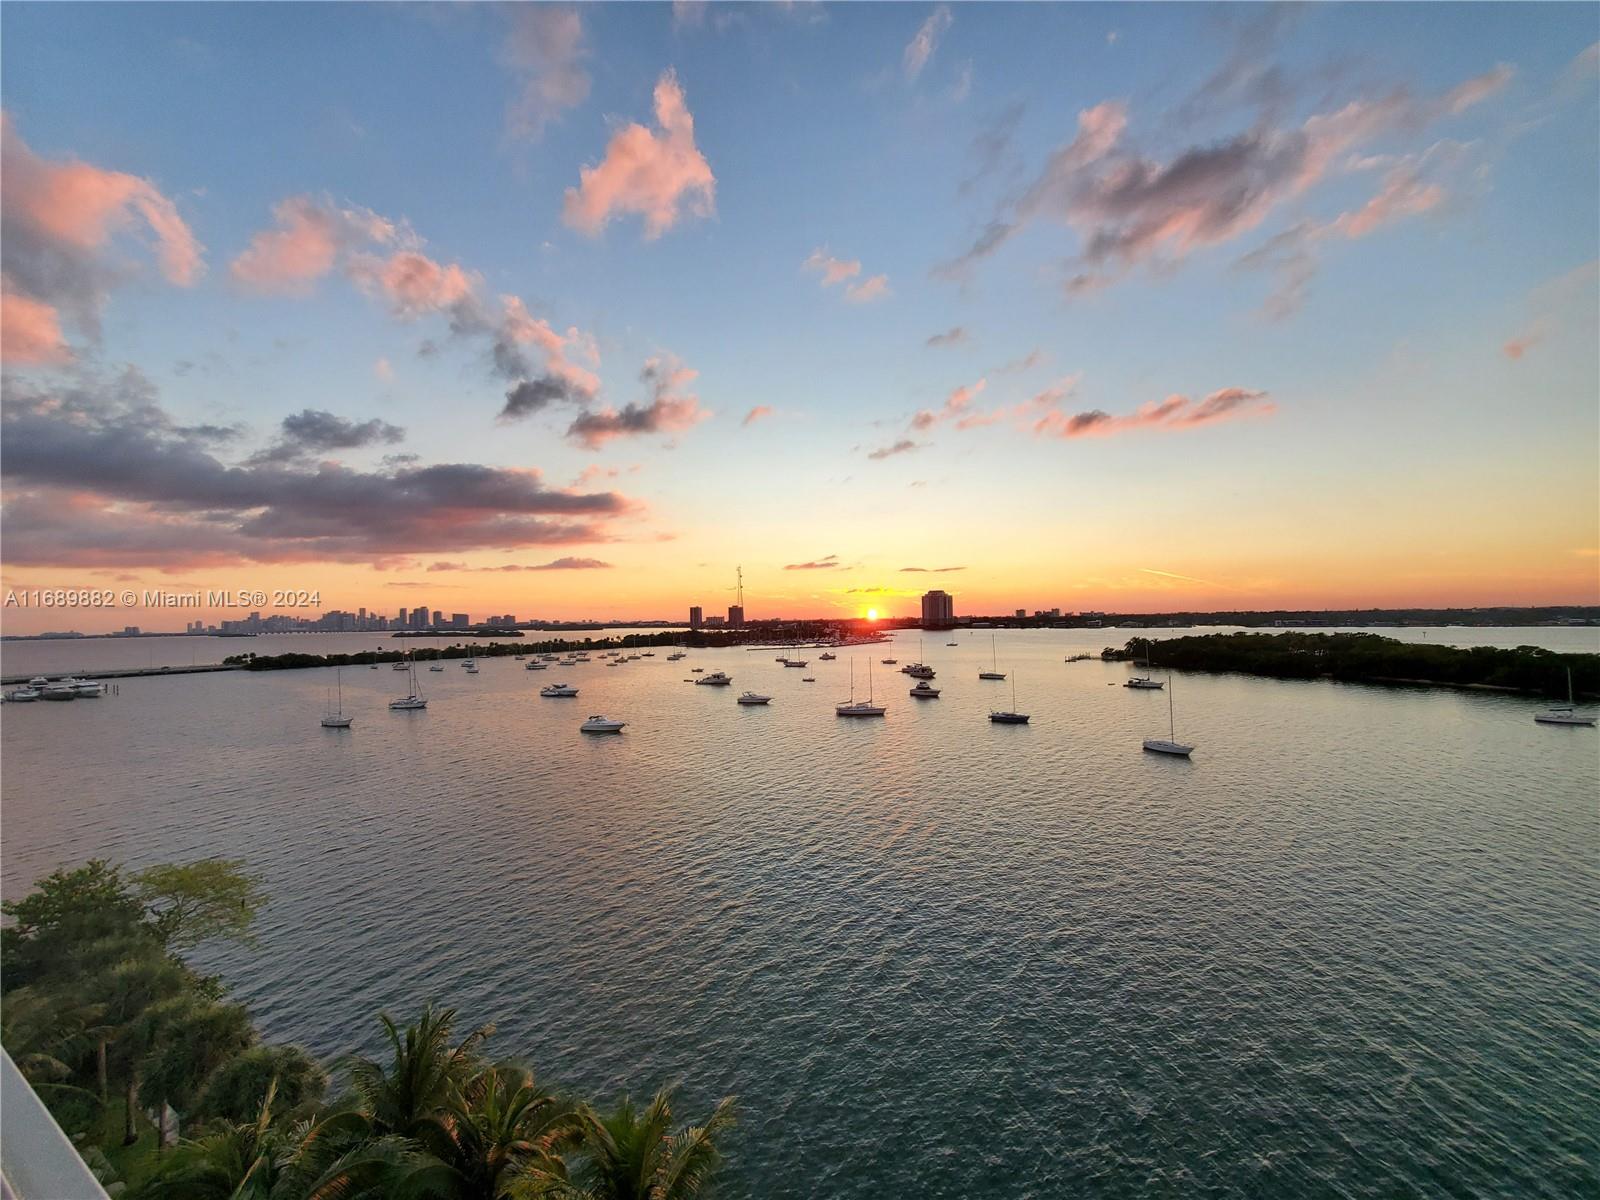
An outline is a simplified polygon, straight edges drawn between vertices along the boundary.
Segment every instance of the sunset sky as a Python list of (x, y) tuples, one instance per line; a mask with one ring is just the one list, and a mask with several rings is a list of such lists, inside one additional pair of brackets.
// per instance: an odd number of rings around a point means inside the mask
[[(551, 617), (681, 617), (692, 602), (720, 610), (742, 563), (751, 616), (909, 613), (929, 585), (955, 593), (958, 613), (1045, 607), (1130, 610), (1600, 602), (1600, 54), (1592, 5), (1231, 6), (674, 4), (591, 7), (6, 4), (3, 11), (3, 586), (318, 589), (322, 608), (407, 607)], [(240, 614), (7, 611), (7, 632), (167, 626)]]

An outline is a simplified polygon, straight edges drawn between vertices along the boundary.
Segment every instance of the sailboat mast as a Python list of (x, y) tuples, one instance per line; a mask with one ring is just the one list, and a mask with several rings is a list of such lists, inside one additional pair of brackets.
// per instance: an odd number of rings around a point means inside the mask
[(1174, 713), (1172, 687), (1172, 678), (1169, 671), (1168, 689), (1169, 705), (1169, 738), (1175, 742), (1175, 718)]

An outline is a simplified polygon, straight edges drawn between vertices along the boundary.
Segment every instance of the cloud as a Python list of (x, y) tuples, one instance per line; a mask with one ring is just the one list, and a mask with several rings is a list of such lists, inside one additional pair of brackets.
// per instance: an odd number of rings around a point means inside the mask
[(580, 414), (567, 429), (567, 437), (589, 449), (597, 449), (616, 437), (663, 432), (681, 432), (710, 417), (712, 413), (700, 407), (697, 395), (682, 390), (697, 377), (698, 372), (685, 366), (671, 355), (648, 358), (639, 376), (649, 392), (650, 402), (645, 405), (630, 403), (618, 410), (609, 407)]
[[(863, 270), (859, 260), (844, 260), (833, 257), (825, 248), (818, 248), (812, 252), (802, 264), (802, 269), (820, 275), (820, 286), (826, 288), (858, 278)], [(890, 293), (887, 276), (880, 274), (848, 284), (844, 290), (845, 299), (852, 303), (864, 303), (883, 298)]]
[(867, 303), (890, 295), (887, 275), (880, 274), (846, 286), (845, 293), (847, 301), (854, 303)]
[(904, 573), (945, 573), (961, 571), (968, 569), (964, 566), (950, 566), (931, 568), (912, 566), (898, 569)]
[(1513, 360), (1520, 360), (1527, 351), (1542, 340), (1541, 336), (1537, 333), (1529, 333), (1510, 339), (1503, 345), (1502, 349), (1505, 356)]
[(836, 554), (830, 554), (817, 560), (798, 563), (786, 564), (783, 569), (788, 571), (807, 570), (821, 570), (836, 569), (842, 566)]
[[(457, 552), (608, 540), (608, 524), (637, 510), (634, 503), (613, 492), (586, 493), (547, 487), (537, 470), (492, 467), (468, 463), (388, 464), (377, 470), (359, 470), (329, 462), (247, 460), (233, 466), (216, 456), (216, 430), (186, 428), (171, 420), (145, 377), (131, 368), (110, 379), (81, 373), (43, 383), (7, 377), (7, 402), (0, 416), (0, 470), (8, 480), (3, 517), (7, 559), (16, 565), (127, 566), (154, 565), (166, 568), (246, 562), (371, 561), (433, 551)], [(369, 423), (351, 424), (314, 412), (290, 419), (286, 429), (308, 442), (348, 428), (373, 432)], [(374, 436), (388, 440), (380, 422)]]
[(428, 573), (465, 571), (488, 573), (508, 573), (542, 571), (611, 569), (613, 564), (597, 559), (571, 556), (559, 558), (543, 564), (508, 564), (484, 567), (474, 567), (462, 562), (436, 561), (427, 568)]
[(942, 423), (954, 422), (959, 429), (966, 429), (998, 420), (1002, 414), (978, 414), (971, 411), (972, 401), (983, 393), (987, 385), (986, 378), (980, 378), (974, 384), (957, 386), (948, 395), (940, 410), (921, 410), (911, 418), (911, 428), (918, 431), (926, 431)]
[(997, 374), (1005, 374), (1022, 372), (1030, 369), (1039, 364), (1043, 359), (1044, 355), (1041, 348), (1035, 348), (1027, 354), (1017, 359), (1010, 361), (995, 370)]
[(936, 51), (941, 39), (954, 21), (950, 8), (944, 4), (939, 4), (927, 18), (904, 49), (902, 63), (905, 76), (908, 81), (915, 81), (919, 76)]
[(672, 228), (684, 214), (709, 218), (715, 211), (715, 176), (695, 143), (693, 120), (674, 72), (669, 70), (660, 77), (653, 92), (657, 132), (633, 122), (614, 133), (599, 165), (580, 169), (580, 186), (566, 190), (563, 211), (564, 223), (590, 236), (598, 236), (607, 223), (621, 213), (637, 213), (644, 218), (646, 239), (654, 239)]
[[(1041, 436), (1068, 438), (1106, 436), (1139, 428), (1184, 429), (1245, 417), (1269, 415), (1277, 410), (1265, 391), (1231, 387), (1214, 391), (1196, 403), (1188, 396), (1173, 394), (1160, 401), (1148, 402), (1131, 414), (1116, 417), (1101, 410), (1089, 410), (1070, 414), (1050, 408), (1033, 424), (1033, 432)], [(1047, 393), (1042, 393), (1034, 402), (1048, 404)]]
[(759, 405), (750, 409), (742, 420), (741, 425), (747, 427), (762, 419), (768, 418), (775, 415), (775, 410), (769, 405)]
[(0, 289), (0, 359), (12, 366), (60, 364), (71, 358), (71, 352), (63, 337), (57, 310), (50, 305), (27, 296)]
[[(1079, 113), (1076, 136), (1054, 152), (1020, 197), (1004, 206), (965, 253), (936, 269), (940, 276), (960, 279), (1024, 228), (1044, 219), (1062, 223), (1077, 233), (1078, 252), (1070, 289), (1078, 292), (1113, 283), (1141, 264), (1170, 268), (1197, 251), (1237, 239), (1258, 227), (1267, 217), (1327, 179), (1353, 151), (1387, 136), (1415, 133), (1437, 120), (1457, 115), (1503, 88), (1512, 70), (1502, 65), (1432, 98), (1419, 98), (1402, 89), (1354, 101), (1286, 128), (1263, 123), (1224, 141), (1186, 147), (1165, 160), (1148, 157), (1124, 145), (1128, 114), (1121, 101), (1105, 101)], [(1390, 213), (1433, 204), (1425, 184), (1408, 189), (1403, 178), (1370, 219), (1381, 221)]]
[(299, 194), (280, 201), (273, 210), (276, 227), (256, 232), (247, 248), (229, 264), (233, 280), (253, 292), (306, 295), (314, 282), (330, 272), (341, 254), (368, 244), (393, 242), (400, 232), (394, 223), (366, 209), (340, 209), (330, 202)]
[(503, 422), (518, 420), (538, 413), (555, 403), (581, 403), (584, 397), (567, 381), (551, 375), (546, 375), (536, 378), (522, 380), (506, 391), (504, 405), (497, 419)]
[(386, 357), (380, 357), (373, 363), (373, 371), (376, 378), (380, 381), (386, 383), (392, 382), (395, 374), (392, 365)]
[(307, 409), (282, 419), (278, 441), (251, 457), (250, 463), (287, 462), (334, 450), (355, 449), (378, 444), (397, 444), (405, 439), (405, 430), (376, 418), (363, 422), (356, 422), (325, 411)]
[(1592, 260), (1537, 286), (1529, 294), (1528, 305), (1531, 315), (1522, 331), (1505, 342), (1501, 347), (1503, 355), (1514, 361), (1520, 360), (1534, 347), (1547, 341), (1560, 342), (1575, 337), (1589, 339), (1596, 322), (1596, 283), (1600, 276), (1600, 262)]
[(927, 338), (925, 344), (930, 347), (940, 347), (961, 344), (971, 340), (967, 331), (963, 326), (955, 326), (947, 331), (933, 335)]
[(672, 0), (672, 8), (673, 24), (675, 29), (698, 27), (705, 23), (708, 6), (707, 0)]
[[(16, 340), (35, 355), (58, 357), (66, 353), (59, 331), (63, 315), (90, 338), (98, 337), (100, 316), (110, 290), (125, 279), (132, 268), (110, 256), (111, 245), (123, 234), (143, 227), (164, 278), (178, 286), (193, 286), (204, 273), (203, 248), (180, 215), (174, 202), (147, 179), (74, 160), (48, 161), (35, 154), (16, 131), (9, 114), (0, 111), (0, 173), (5, 179), (0, 194), (0, 282), (24, 326)], [(49, 334), (52, 321), (58, 334), (53, 342)]]
[(370, 255), (357, 256), (350, 264), (350, 275), (357, 285), (388, 302), (393, 315), (402, 320), (413, 320), (424, 315), (449, 309), (472, 297), (480, 277), (454, 263), (442, 264), (417, 251), (404, 249), (384, 260)]
[(870, 451), (867, 456), (870, 460), (879, 461), (898, 455), (908, 453), (922, 448), (922, 444), (909, 439), (901, 439), (887, 446)]
[(507, 127), (513, 137), (538, 139), (547, 125), (564, 111), (578, 106), (589, 96), (591, 80), (582, 63), (589, 53), (583, 44), (582, 15), (577, 9), (558, 5), (526, 4), (510, 8), (511, 27), (503, 51), (504, 60), (519, 75), (520, 92), (507, 111)]

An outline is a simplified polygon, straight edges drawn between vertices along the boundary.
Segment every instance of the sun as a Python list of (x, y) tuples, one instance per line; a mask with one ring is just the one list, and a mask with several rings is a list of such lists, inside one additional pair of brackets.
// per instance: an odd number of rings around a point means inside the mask
[(867, 612), (867, 618), (874, 621), (878, 619), (879, 614), (877, 608), (869, 608)]

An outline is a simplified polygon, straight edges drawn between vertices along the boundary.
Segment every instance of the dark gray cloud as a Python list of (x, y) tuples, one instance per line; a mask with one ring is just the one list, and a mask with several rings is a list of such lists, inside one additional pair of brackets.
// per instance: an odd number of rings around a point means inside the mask
[(870, 460), (879, 461), (898, 455), (914, 451), (920, 448), (922, 444), (909, 439), (901, 439), (890, 445), (873, 450), (866, 455)]
[(107, 381), (83, 375), (48, 381), (7, 377), (0, 432), (0, 466), (9, 490), (4, 512), (7, 560), (17, 563), (65, 563), (100, 566), (228, 561), (303, 561), (346, 558), (373, 559), (440, 550), (495, 549), (608, 540), (607, 524), (633, 510), (632, 502), (613, 492), (586, 493), (547, 487), (538, 472), (464, 463), (396, 464), (377, 470), (359, 470), (328, 462), (246, 460), (234, 465), (217, 458), (213, 441), (171, 421), (145, 377), (131, 369)]
[(538, 413), (554, 403), (582, 403), (585, 398), (567, 381), (552, 375), (544, 375), (537, 378), (523, 380), (506, 391), (504, 405), (499, 415), (500, 421), (513, 421)]
[(646, 385), (651, 398), (648, 404), (629, 403), (619, 410), (608, 408), (581, 413), (568, 428), (566, 436), (593, 450), (614, 438), (633, 435), (684, 431), (712, 414), (699, 407), (697, 395), (683, 390), (698, 374), (670, 356), (648, 358), (641, 371), (640, 379)]
[(360, 423), (322, 410), (306, 409), (282, 419), (278, 440), (250, 458), (251, 463), (285, 463), (334, 450), (356, 449), (375, 444), (395, 444), (404, 440), (406, 430), (375, 418)]
[(959, 344), (970, 340), (967, 330), (961, 326), (955, 326), (947, 331), (933, 335), (927, 338), (925, 344), (930, 347), (941, 347)]

